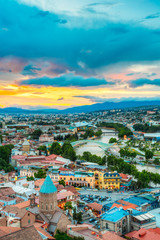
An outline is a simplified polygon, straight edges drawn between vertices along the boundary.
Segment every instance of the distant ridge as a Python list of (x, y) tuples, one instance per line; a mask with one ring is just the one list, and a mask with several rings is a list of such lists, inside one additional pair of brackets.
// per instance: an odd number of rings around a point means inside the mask
[(5, 108), (0, 108), (0, 114), (44, 114), (55, 113), (59, 114), (76, 113), (80, 113), (85, 112), (83, 113), (89, 112), (105, 110), (120, 109), (132, 108), (139, 107), (156, 106), (160, 106), (160, 100), (158, 101), (159, 100), (155, 101), (130, 101), (112, 102), (96, 103), (96, 104), (80, 106), (66, 109), (65, 110), (49, 109), (30, 110), (18, 108), (11, 107)]

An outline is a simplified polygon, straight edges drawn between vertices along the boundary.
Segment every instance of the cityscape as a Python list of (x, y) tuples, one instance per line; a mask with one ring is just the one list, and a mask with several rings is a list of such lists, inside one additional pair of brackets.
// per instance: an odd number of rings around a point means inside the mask
[(0, 240), (156, 240), (160, 240), (160, 44), (160, 0), (106, 0), (100, 1), (84, 0), (0, 0), (0, 7), (0, 156)]

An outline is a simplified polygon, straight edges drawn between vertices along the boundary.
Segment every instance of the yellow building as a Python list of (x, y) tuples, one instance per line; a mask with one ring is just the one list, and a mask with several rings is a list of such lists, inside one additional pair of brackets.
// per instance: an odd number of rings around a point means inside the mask
[(96, 171), (94, 172), (95, 178), (95, 187), (101, 189), (120, 189), (120, 178), (121, 178), (119, 173), (115, 172), (106, 172), (106, 173), (98, 171)]
[(75, 171), (77, 172), (63, 172), (59, 173), (59, 180), (64, 180), (66, 185), (70, 185), (70, 186), (72, 185), (77, 187), (81, 186), (82, 187), (87, 187), (94, 188), (95, 186), (95, 180), (94, 173), (90, 172), (81, 172)]

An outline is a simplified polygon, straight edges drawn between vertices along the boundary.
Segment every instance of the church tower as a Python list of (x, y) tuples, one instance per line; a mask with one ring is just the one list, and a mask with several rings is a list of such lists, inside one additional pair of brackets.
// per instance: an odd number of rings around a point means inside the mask
[(24, 153), (25, 152), (29, 152), (30, 150), (30, 145), (28, 141), (26, 140), (25, 140), (22, 145)]
[(54, 214), (57, 208), (57, 190), (51, 179), (49, 175), (48, 175), (45, 180), (42, 186), (41, 187), (39, 194), (39, 208), (40, 212), (41, 212), (45, 214)]

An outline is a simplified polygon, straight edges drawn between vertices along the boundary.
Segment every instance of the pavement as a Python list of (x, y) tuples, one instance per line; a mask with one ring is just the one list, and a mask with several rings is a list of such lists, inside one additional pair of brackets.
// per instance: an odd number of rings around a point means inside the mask
[(116, 201), (122, 199), (132, 196), (135, 193), (131, 192), (119, 192), (107, 193), (106, 190), (102, 190), (94, 191), (94, 189), (86, 189), (88, 190), (84, 190), (78, 191), (81, 193), (79, 194), (86, 195), (87, 198), (87, 195), (96, 195), (109, 197), (112, 199), (109, 201), (103, 201), (101, 202), (100, 200), (99, 204), (105, 205), (105, 204)]

